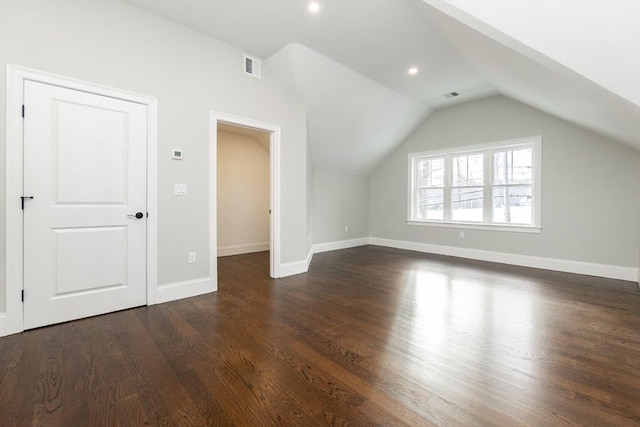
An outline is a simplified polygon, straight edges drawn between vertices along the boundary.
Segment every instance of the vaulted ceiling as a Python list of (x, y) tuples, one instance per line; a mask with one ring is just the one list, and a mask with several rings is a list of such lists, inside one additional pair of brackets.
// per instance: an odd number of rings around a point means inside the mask
[[(320, 10), (314, 14), (307, 9), (308, 2), (287, 0), (126, 0), (130, 4), (196, 30), (266, 60), (266, 64), (288, 85), (307, 106), (310, 143), (314, 167), (364, 175), (369, 173), (434, 109), (500, 93), (640, 149), (640, 105), (605, 88), (592, 80), (456, 7), (440, 1), (402, 0), (325, 0), (319, 2)], [(417, 67), (415, 75), (408, 74), (409, 67)], [(450, 92), (457, 92), (460, 96), (446, 97)]]

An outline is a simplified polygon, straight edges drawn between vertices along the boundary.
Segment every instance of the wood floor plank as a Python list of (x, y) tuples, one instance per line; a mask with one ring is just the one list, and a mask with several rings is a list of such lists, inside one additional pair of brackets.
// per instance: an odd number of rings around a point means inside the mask
[(219, 258), (219, 292), (47, 327), (0, 339), (0, 425), (95, 426), (167, 425), (172, 426), (263, 426), (268, 425), (395, 426), (571, 426), (575, 425), (640, 426), (640, 293), (635, 283), (467, 260), (371, 246), (316, 254), (308, 274), (270, 280), (268, 252)]

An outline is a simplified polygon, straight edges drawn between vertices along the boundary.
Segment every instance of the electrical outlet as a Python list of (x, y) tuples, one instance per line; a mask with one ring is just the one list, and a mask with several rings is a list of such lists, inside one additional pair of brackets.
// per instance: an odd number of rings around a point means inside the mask
[(348, 232), (349, 231), (349, 227), (347, 226), (345, 226), (344, 229), (345, 232)]
[(188, 263), (196, 263), (196, 252), (189, 252), (188, 255)]
[(461, 239), (465, 238), (465, 233), (466, 232), (462, 231), (460, 233), (459, 231), (459, 236)]

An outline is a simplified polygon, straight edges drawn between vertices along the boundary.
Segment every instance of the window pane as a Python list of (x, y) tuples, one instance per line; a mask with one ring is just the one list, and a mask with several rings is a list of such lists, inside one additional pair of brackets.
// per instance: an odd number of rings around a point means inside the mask
[(442, 187), (444, 184), (444, 157), (439, 159), (425, 159), (417, 161), (417, 187)]
[(532, 186), (519, 186), (517, 187), (498, 187), (493, 189), (493, 221), (499, 223), (532, 224)]
[(452, 219), (456, 221), (483, 221), (483, 188), (478, 187), (476, 188), (460, 188), (452, 190)]
[(432, 189), (426, 190), (418, 190), (417, 205), (417, 219), (442, 220), (444, 217), (443, 190), (439, 189)]
[(452, 158), (452, 186), (460, 186), (483, 185), (483, 154), (471, 155), (457, 156)]
[(532, 148), (525, 149), (502, 151), (494, 153), (494, 163), (493, 168), (495, 184), (532, 184)]

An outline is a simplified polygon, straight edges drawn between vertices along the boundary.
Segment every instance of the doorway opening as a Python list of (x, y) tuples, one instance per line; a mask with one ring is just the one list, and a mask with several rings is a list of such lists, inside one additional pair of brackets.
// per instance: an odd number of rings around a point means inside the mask
[(280, 234), (280, 126), (218, 113), (211, 113), (212, 130), (211, 143), (211, 242), (212, 266), (216, 265), (215, 277), (217, 277), (217, 257), (269, 251), (269, 277), (275, 278), (279, 276)]
[(217, 130), (217, 255), (219, 257), (269, 251), (271, 238), (270, 233), (270, 132), (219, 122)]

